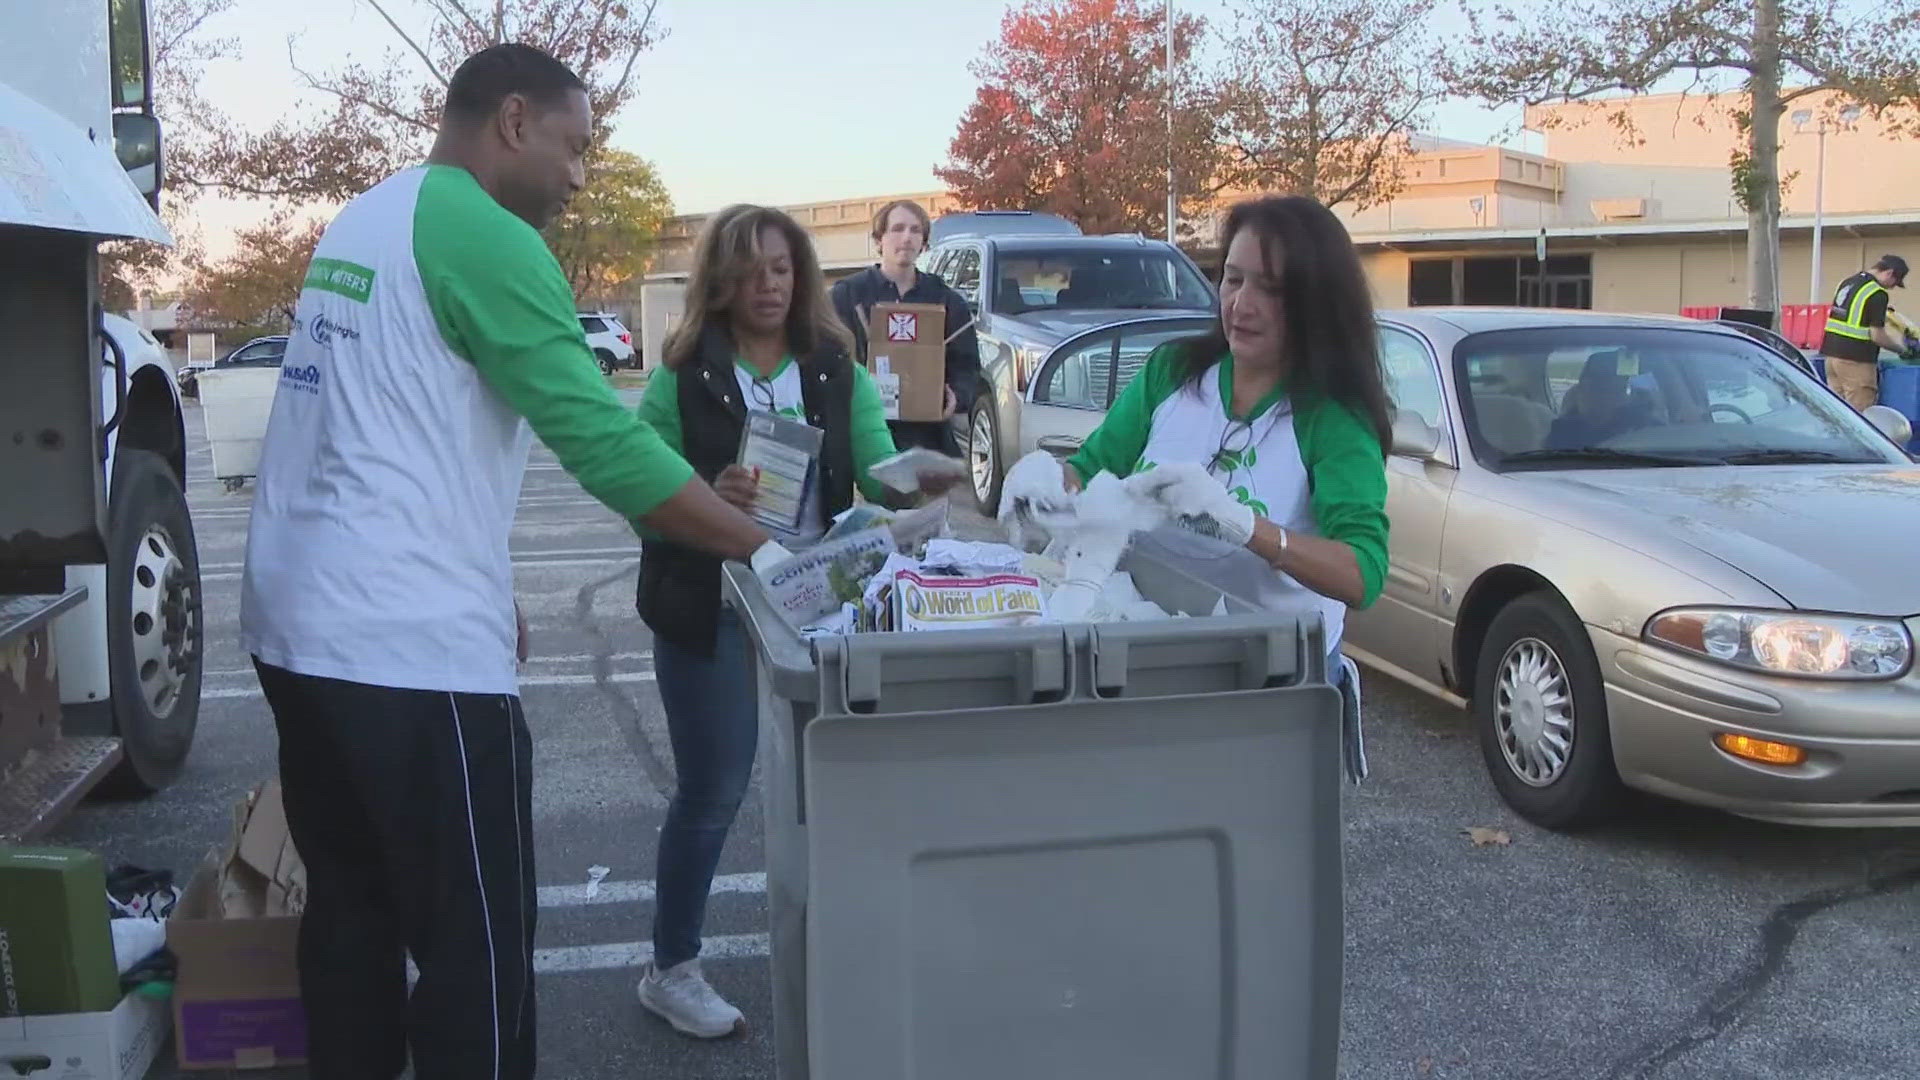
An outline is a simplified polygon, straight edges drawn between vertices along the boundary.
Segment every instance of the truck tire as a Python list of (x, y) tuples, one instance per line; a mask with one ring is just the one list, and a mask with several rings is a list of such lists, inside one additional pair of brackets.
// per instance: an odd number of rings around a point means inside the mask
[(161, 790), (176, 778), (185, 763), (196, 729), (203, 665), (203, 619), (197, 549), (186, 498), (174, 473), (158, 454), (124, 446), (116, 454), (109, 507), (107, 614), (114, 733), (123, 741), (124, 759), (104, 785), (109, 794), (142, 795)]

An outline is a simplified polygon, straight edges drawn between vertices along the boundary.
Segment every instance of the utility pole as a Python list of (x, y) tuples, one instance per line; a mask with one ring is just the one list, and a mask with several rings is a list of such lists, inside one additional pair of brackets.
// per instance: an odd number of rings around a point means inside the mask
[(1174, 166), (1174, 115), (1175, 89), (1173, 0), (1165, 0), (1164, 8), (1166, 45), (1167, 123), (1166, 155), (1167, 165), (1166, 181), (1167, 187), (1166, 240), (1170, 243), (1176, 242), (1177, 220), (1177, 205)]
[[(1818, 141), (1810, 287), (1809, 305), (1822, 305), (1830, 302), (1833, 294), (1823, 275), (1824, 191), (1824, 167), (1826, 152), (1825, 144), (1829, 128), (1828, 118), (1823, 115), (1818, 120), (1817, 137)], [(1850, 105), (1840, 110), (1838, 131), (1850, 131), (1861, 113), (1860, 106)], [(1815, 112), (1804, 109), (1794, 112), (1790, 118), (1798, 132), (1815, 119)]]

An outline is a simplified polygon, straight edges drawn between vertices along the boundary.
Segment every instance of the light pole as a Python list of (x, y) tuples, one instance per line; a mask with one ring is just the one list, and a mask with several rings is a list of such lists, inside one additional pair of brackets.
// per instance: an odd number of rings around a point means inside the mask
[(1176, 242), (1177, 207), (1174, 167), (1174, 111), (1175, 93), (1173, 0), (1165, 0), (1164, 10), (1165, 30), (1167, 97), (1166, 181), (1167, 188), (1166, 241), (1171, 244)]
[[(1823, 276), (1824, 177), (1825, 141), (1829, 129), (1827, 120), (1823, 115), (1816, 130), (1818, 143), (1816, 173), (1816, 182), (1810, 282), (1810, 305), (1819, 305), (1830, 299)], [(1839, 111), (1840, 130), (1849, 130), (1861, 113), (1859, 106), (1849, 105)], [(1794, 112), (1791, 117), (1797, 133), (1815, 118), (1812, 110), (1802, 109)]]

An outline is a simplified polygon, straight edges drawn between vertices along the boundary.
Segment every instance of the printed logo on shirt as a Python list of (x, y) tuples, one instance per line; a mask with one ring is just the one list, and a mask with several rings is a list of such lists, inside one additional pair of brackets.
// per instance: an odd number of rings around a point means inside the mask
[(283, 387), (299, 392), (318, 395), (322, 374), (316, 365), (308, 364), (303, 366), (292, 363), (283, 363), (281, 374), (281, 383)]
[(317, 289), (334, 293), (363, 304), (369, 301), (375, 275), (375, 270), (344, 260), (317, 257), (312, 260), (302, 288)]
[(355, 329), (328, 319), (322, 314), (307, 322), (306, 328), (311, 339), (317, 344), (329, 347), (336, 336), (348, 340), (358, 340), (360, 335)]

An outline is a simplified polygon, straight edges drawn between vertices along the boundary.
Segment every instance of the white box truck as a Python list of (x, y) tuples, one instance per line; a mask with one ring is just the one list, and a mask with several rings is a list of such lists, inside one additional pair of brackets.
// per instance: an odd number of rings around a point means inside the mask
[(160, 128), (154, 114), (146, 0), (0, 0), (0, 170), (0, 557), (0, 842), (37, 835), (101, 781), (134, 793), (157, 791), (176, 777), (187, 757), (197, 720), (203, 653), (201, 587), (194, 533), (186, 499), (186, 444), (179, 390), (166, 355), (152, 337), (129, 321), (103, 313), (99, 296), (99, 242), (123, 238), (172, 243), (157, 213), (162, 171)]

